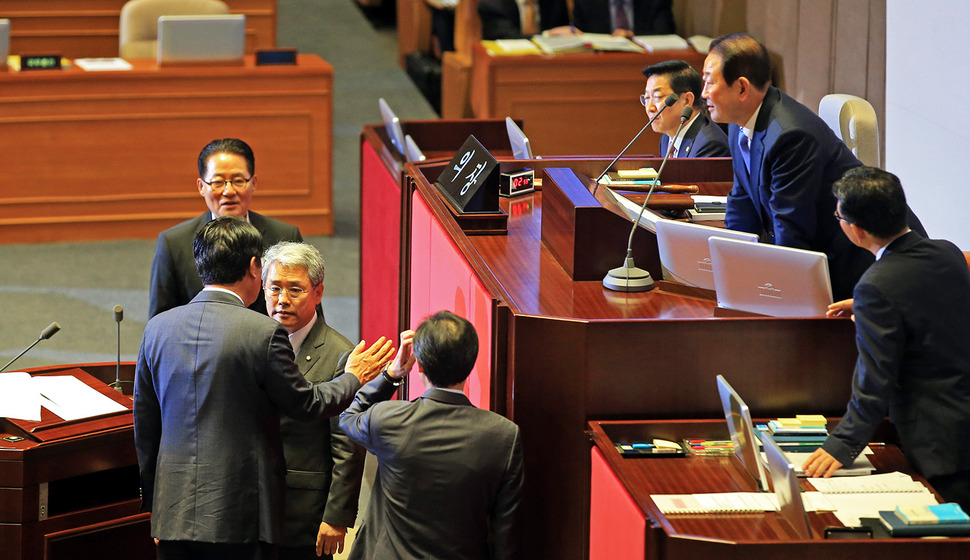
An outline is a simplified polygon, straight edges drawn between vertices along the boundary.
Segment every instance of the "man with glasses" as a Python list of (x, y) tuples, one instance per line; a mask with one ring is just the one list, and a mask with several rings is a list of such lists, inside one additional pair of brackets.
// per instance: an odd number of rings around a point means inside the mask
[[(204, 147), (198, 158), (198, 172), (197, 187), (209, 210), (198, 217), (183, 222), (164, 231), (158, 236), (152, 265), (149, 298), (149, 318), (163, 311), (188, 303), (203, 287), (192, 255), (192, 240), (205, 224), (213, 219), (226, 215), (235, 215), (247, 220), (260, 232), (267, 247), (280, 241), (303, 241), (298, 227), (248, 210), (257, 182), (253, 150), (244, 142), (232, 137), (212, 141)], [(257, 300), (250, 308), (265, 314), (265, 306)]]
[[(660, 142), (660, 156), (664, 155), (671, 149), (671, 157), (730, 157), (727, 137), (724, 131), (708, 117), (706, 108), (701, 97), (702, 82), (699, 72), (684, 61), (672, 60), (661, 62), (648, 67), (642, 71), (647, 80), (644, 94), (639, 98), (649, 118), (653, 118), (664, 105), (664, 100), (672, 93), (676, 93), (679, 97), (677, 102), (665, 110), (652, 124), (652, 130), (662, 134)], [(683, 109), (688, 106), (692, 107), (694, 113), (681, 129), (680, 134), (675, 138)]]
[[(309, 560), (343, 551), (346, 532), (355, 522), (365, 455), (364, 449), (352, 443), (340, 429), (336, 417), (304, 422), (281, 417), (280, 425), (287, 468), (285, 514), (279, 560)], [(281, 242), (270, 247), (262, 257), (262, 278), (267, 314), (286, 328), (301, 373), (312, 384), (326, 383), (341, 375), (353, 346), (348, 339), (327, 325), (322, 314), (317, 312), (324, 290), (324, 260), (317, 249), (305, 243)]]

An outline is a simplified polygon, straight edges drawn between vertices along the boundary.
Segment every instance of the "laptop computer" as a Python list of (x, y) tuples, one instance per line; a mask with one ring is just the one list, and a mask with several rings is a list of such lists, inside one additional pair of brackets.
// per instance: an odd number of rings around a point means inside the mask
[(779, 513), (792, 527), (799, 538), (812, 539), (812, 530), (801, 495), (801, 489), (795, 471), (795, 466), (790, 463), (788, 458), (771, 437), (765, 437), (762, 441), (771, 482), (779, 505)]
[(722, 237), (741, 241), (758, 243), (758, 235), (749, 233), (671, 220), (658, 220), (656, 224), (656, 233), (664, 279), (682, 284), (711, 290), (715, 289), (708, 239), (712, 236)]
[(722, 406), (735, 455), (745, 469), (758, 484), (759, 491), (769, 491), (768, 480), (758, 447), (758, 441), (751, 418), (749, 408), (722, 375), (718, 375), (716, 379)]
[(212, 63), (242, 64), (245, 50), (245, 15), (232, 14), (228, 15), (205, 15), (161, 16), (158, 20), (158, 42), (157, 61), (159, 66), (167, 65)]
[(402, 155), (406, 155), (406, 147), (403, 130), (399, 119), (383, 98), (379, 98), (379, 106), (386, 132), (390, 140), (393, 147)]
[(833, 301), (827, 259), (823, 253), (760, 243), (752, 243), (717, 237), (710, 237), (709, 242), (717, 302), (719, 307), (778, 317), (824, 317), (828, 307)]
[(510, 117), (506, 117), (506, 127), (514, 159), (518, 160), (527, 159), (535, 159), (529, 139), (524, 133)]

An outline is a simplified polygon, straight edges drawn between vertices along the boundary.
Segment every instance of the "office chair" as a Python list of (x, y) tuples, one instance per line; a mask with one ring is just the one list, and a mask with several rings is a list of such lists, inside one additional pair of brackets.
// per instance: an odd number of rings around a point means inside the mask
[(832, 94), (824, 96), (820, 102), (818, 114), (861, 162), (865, 165), (875, 167), (881, 167), (878, 124), (876, 113), (870, 103), (864, 99), (856, 96), (845, 94)]
[(119, 56), (126, 59), (143, 58), (155, 58), (157, 54), (157, 22), (159, 17), (165, 15), (223, 15), (229, 13), (229, 7), (222, 0), (131, 0), (122, 7), (120, 14), (119, 45)]

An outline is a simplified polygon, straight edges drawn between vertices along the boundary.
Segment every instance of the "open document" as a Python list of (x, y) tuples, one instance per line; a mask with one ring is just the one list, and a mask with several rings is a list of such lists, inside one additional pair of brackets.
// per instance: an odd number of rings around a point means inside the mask
[(23, 372), (10, 372), (14, 374), (0, 374), (0, 417), (14, 418), (32, 421), (40, 421), (40, 406), (45, 407), (63, 420), (75, 420), (129, 410), (125, 406), (104, 395), (73, 376), (32, 376)]

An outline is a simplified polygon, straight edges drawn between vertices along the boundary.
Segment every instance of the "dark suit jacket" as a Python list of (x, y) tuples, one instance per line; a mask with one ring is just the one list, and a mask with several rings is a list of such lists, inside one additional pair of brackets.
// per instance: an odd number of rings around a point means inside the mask
[[(719, 126), (704, 115), (698, 115), (690, 125), (679, 147), (678, 153), (671, 156), (680, 158), (719, 157), (730, 157), (731, 155), (726, 133)], [(660, 141), (660, 156), (665, 155), (671, 140), (669, 136), (662, 134)]]
[(421, 558), (494, 560), (515, 558), (513, 531), (515, 513), (520, 500), (523, 476), (522, 444), (518, 427), (510, 421), (494, 413), (474, 408), (463, 394), (432, 388), (412, 402), (381, 402), (393, 396), (394, 388), (380, 376), (359, 391), (353, 404), (341, 415), (340, 424), (349, 437), (377, 455), (378, 472), (363, 523), (357, 533), (349, 558), (383, 560)]
[[(361, 481), (364, 466), (365, 450), (351, 442), (339, 428), (337, 417), (303, 422), (282, 417), (280, 422), (287, 470), (286, 481), (286, 508), (282, 544), (289, 546), (314, 546), (321, 520), (336, 526), (353, 527), (356, 519)], [(328, 326), (320, 314), (301, 346), (296, 362), (304, 376), (311, 383), (316, 384), (330, 381), (343, 373), (347, 358), (353, 346), (347, 338)]]
[(285, 467), (279, 427), (279, 413), (305, 419), (336, 415), (348, 405), (359, 386), (358, 378), (346, 373), (332, 382), (311, 386), (297, 368), (285, 328), (269, 317), (248, 311), (234, 295), (218, 291), (203, 291), (188, 304), (160, 314), (147, 322), (136, 366), (134, 393), (134, 435), (141, 479), (143, 508), (151, 513), (152, 535), (158, 539), (229, 543), (279, 542), (283, 510)]
[(854, 291), (856, 338), (859, 354), (853, 378), (852, 397), (844, 416), (822, 448), (847, 465), (869, 441), (875, 429), (887, 414), (897, 430), (905, 453), (925, 477), (932, 477), (970, 470), (970, 447), (967, 443), (970, 426), (970, 275), (965, 258), (957, 247), (948, 241), (926, 239), (912, 232), (892, 242), (883, 254), (865, 273)]
[[(633, 10), (633, 31), (635, 35), (671, 34), (676, 32), (672, 9), (672, 0), (632, 0)], [(609, 8), (610, 0), (574, 0), (573, 15), (573, 22), (577, 28), (584, 32), (593, 33), (612, 33), (614, 30)]]
[[(524, 38), (521, 31), (522, 26), (519, 9), (515, 0), (480, 0), (477, 8), (482, 24), (482, 39), (487, 40)], [(537, 6), (540, 16), (540, 30), (569, 25), (568, 9), (564, 0), (537, 0)]]
[[(149, 299), (149, 318), (161, 312), (187, 303), (202, 290), (203, 285), (194, 261), (193, 250), (193, 241), (196, 235), (211, 218), (211, 213), (207, 210), (204, 214), (176, 225), (160, 233), (157, 240), (151, 272)], [(297, 227), (273, 218), (249, 211), (249, 221), (263, 236), (264, 249), (280, 241), (303, 241), (302, 237)], [(266, 315), (265, 303), (262, 298), (258, 298), (249, 308)]]

